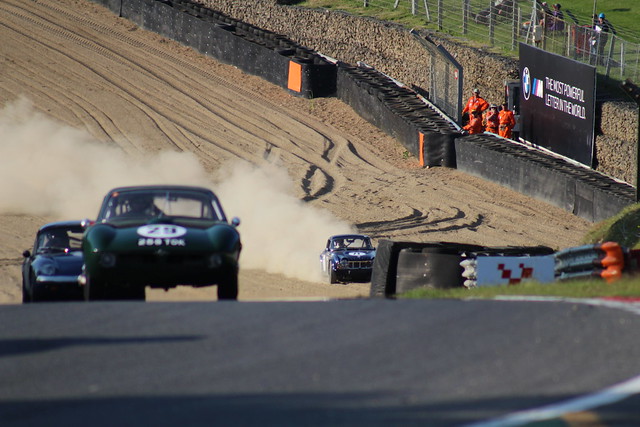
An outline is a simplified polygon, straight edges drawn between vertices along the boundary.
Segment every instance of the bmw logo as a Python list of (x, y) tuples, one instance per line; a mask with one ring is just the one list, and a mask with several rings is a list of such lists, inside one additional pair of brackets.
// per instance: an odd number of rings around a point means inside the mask
[(530, 73), (530, 72), (527, 66), (523, 69), (522, 76), (522, 87), (523, 93), (525, 100), (528, 100), (531, 94), (532, 85)]

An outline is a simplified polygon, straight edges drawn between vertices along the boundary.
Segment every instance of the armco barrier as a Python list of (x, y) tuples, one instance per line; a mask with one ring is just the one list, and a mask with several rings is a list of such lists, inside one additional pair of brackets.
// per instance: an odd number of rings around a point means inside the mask
[(586, 245), (569, 248), (559, 251), (554, 254), (555, 262), (555, 275), (558, 280), (567, 280), (576, 278), (595, 277), (601, 277), (610, 283), (620, 278), (624, 269), (631, 273), (632, 268), (625, 266), (626, 261), (631, 259), (628, 255), (629, 251), (621, 247), (617, 242), (603, 242), (605, 243)]
[(635, 189), (630, 185), (618, 182), (591, 169), (579, 166), (554, 156), (490, 134), (485, 133), (455, 139), (455, 144), (457, 168), (464, 172), (495, 182), (519, 192), (545, 201), (591, 221), (599, 221), (615, 215), (624, 207), (634, 202)]
[(364, 66), (353, 66), (339, 61), (337, 77), (337, 97), (352, 107), (358, 114), (396, 139), (425, 166), (442, 166), (455, 167), (454, 139), (461, 135), (455, 125), (430, 106), (414, 91), (398, 84), (388, 77), (374, 69)]

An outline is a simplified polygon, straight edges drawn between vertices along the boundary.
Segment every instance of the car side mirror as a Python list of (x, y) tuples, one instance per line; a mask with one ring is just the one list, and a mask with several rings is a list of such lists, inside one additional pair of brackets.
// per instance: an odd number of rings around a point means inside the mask
[(231, 221), (231, 225), (235, 227), (238, 227), (240, 224), (240, 218), (236, 217), (233, 217)]
[(31, 252), (29, 250), (25, 250), (22, 254), (23, 257), (25, 258), (29, 258), (31, 256)]

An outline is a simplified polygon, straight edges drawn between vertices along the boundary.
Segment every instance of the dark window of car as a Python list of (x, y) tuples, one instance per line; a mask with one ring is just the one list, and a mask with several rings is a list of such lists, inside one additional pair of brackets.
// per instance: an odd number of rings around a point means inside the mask
[(146, 191), (114, 193), (108, 201), (102, 219), (123, 218), (142, 218), (166, 216), (215, 220), (224, 220), (224, 215), (221, 208), (216, 201), (205, 194), (187, 191), (171, 190), (173, 191), (160, 191), (152, 192)]
[(35, 252), (65, 251), (81, 249), (82, 236), (83, 232), (81, 228), (66, 228), (58, 227), (56, 228), (49, 228), (42, 231), (37, 235)]

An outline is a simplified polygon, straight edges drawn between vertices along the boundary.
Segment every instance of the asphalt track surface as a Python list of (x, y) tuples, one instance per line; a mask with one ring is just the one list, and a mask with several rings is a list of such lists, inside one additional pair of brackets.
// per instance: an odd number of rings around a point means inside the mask
[[(640, 369), (640, 317), (630, 310), (570, 302), (549, 302), (433, 300), (381, 300), (362, 299), (324, 302), (64, 303), (0, 306), (0, 418), (2, 426), (83, 425), (99, 426), (176, 425), (320, 426), (465, 425), (491, 420), (517, 411), (555, 404), (587, 395), (638, 376)], [(624, 400), (597, 413), (581, 411), (605, 425), (638, 425), (637, 397)], [(563, 415), (566, 421), (579, 415)]]

